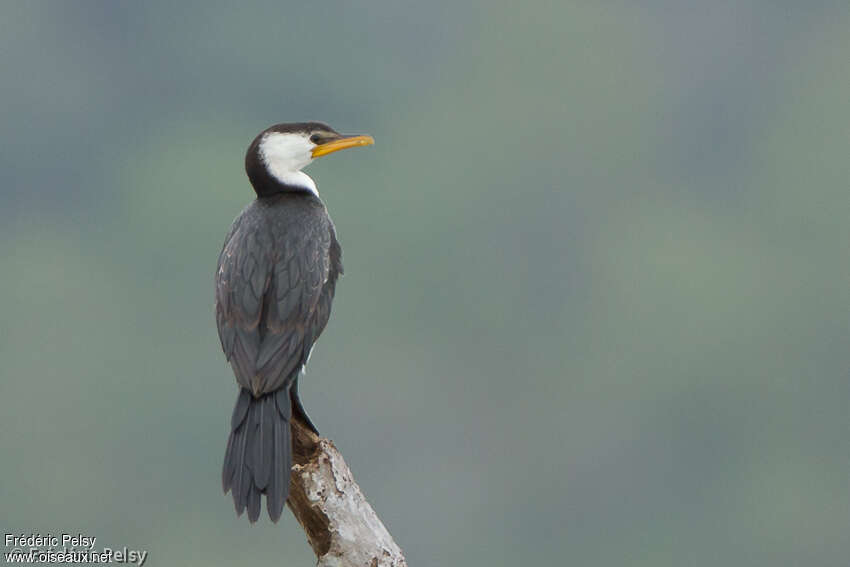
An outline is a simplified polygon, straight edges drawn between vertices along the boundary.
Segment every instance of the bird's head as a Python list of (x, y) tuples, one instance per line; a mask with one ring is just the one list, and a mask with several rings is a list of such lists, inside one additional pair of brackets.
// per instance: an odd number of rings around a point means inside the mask
[(318, 195), (315, 183), (309, 176), (301, 171), (315, 159), (343, 149), (370, 145), (374, 143), (372, 136), (360, 135), (349, 136), (340, 134), (327, 125), (319, 122), (277, 124), (263, 131), (253, 141), (246, 154), (246, 172), (256, 192), (260, 196), (288, 191), (308, 191)]

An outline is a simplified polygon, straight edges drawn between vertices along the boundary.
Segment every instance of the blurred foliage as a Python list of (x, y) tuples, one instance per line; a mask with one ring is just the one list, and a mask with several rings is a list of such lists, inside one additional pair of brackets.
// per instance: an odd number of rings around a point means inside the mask
[(376, 147), (335, 156), (310, 167), (338, 227), (346, 268), (332, 316), (303, 384), (304, 401), (323, 433), (335, 440), (412, 565), (837, 565), (846, 563), (850, 520), (850, 339), (849, 186), (850, 9), (846, 2), (468, 2), (331, 2), (286, 6), (277, 2), (5, 2), (0, 9), (0, 239), (0, 452), (3, 532), (82, 531), (105, 545), (148, 548), (150, 565), (311, 564), (311, 553), (291, 515), (276, 526), (237, 519), (218, 484), (235, 384), (220, 352), (212, 315), (212, 273), (226, 228), (252, 195), (242, 170), (243, 152), (255, 134), (273, 122), (320, 119), (343, 131), (372, 133)]

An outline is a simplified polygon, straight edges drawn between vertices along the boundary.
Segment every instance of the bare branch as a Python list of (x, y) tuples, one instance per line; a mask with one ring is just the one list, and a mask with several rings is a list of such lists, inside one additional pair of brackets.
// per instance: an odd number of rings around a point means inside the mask
[(316, 435), (297, 419), (292, 422), (295, 464), (293, 468), (287, 504), (305, 531), (307, 539), (317, 556), (319, 567), (408, 567), (402, 552), (365, 498), (341, 455), (331, 441)]

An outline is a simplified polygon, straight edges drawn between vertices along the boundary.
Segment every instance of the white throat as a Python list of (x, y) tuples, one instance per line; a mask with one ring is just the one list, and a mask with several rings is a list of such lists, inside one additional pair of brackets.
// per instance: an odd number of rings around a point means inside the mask
[(316, 145), (305, 134), (270, 132), (264, 136), (259, 145), (259, 154), (269, 173), (278, 181), (286, 185), (299, 187), (307, 190), (318, 196), (317, 186), (311, 177), (300, 170), (313, 161), (312, 150)]

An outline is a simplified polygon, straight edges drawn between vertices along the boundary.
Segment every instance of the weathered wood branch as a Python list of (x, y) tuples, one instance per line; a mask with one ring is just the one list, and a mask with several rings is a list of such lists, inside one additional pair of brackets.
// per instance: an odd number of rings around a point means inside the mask
[(287, 504), (305, 531), (309, 543), (317, 555), (319, 567), (407, 567), (406, 561), (400, 549), (365, 498), (343, 458), (332, 442), (315, 434), (298, 420), (293, 420), (292, 425), (295, 464), (292, 471)]

